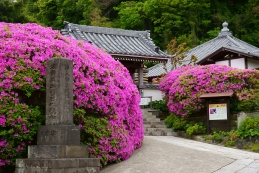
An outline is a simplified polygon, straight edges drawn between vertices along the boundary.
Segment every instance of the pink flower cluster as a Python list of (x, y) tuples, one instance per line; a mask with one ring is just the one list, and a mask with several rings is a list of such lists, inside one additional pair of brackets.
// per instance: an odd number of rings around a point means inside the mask
[(0, 120), (0, 137), (1, 135), (0, 142), (0, 165), (6, 165), (4, 164), (14, 163), (16, 158), (19, 157), (25, 153), (25, 146), (29, 141), (33, 139), (33, 137), (36, 133), (37, 128), (40, 123), (38, 118), (40, 115), (38, 108), (32, 108), (25, 104), (18, 103), (20, 99), (13, 97), (18, 95), (13, 92), (8, 93), (3, 90), (2, 89), (0, 97), (0, 113), (1, 111)]
[[(23, 104), (19, 98), (20, 91), (24, 92), (26, 96), (30, 97), (33, 91), (43, 91), (45, 86), (46, 66), (46, 61), (53, 57), (61, 56), (72, 60), (74, 65), (73, 71), (74, 83), (73, 87), (74, 93), (74, 109), (80, 109), (91, 110), (105, 116), (112, 129), (112, 134), (110, 138), (114, 138), (119, 139), (117, 148), (112, 153), (119, 153), (114, 157), (121, 160), (127, 159), (135, 149), (140, 147), (143, 141), (144, 133), (142, 119), (142, 113), (139, 106), (140, 98), (137, 88), (133, 83), (133, 81), (128, 71), (120, 62), (115, 60), (101, 49), (83, 41), (78, 41), (68, 37), (63, 36), (57, 31), (34, 24), (20, 24), (0, 23), (0, 88), (2, 91), (0, 98), (4, 103), (10, 101), (1, 98), (11, 95), (10, 99), (16, 104)], [(8, 114), (7, 112), (0, 115), (0, 129), (4, 124)], [(19, 128), (29, 130), (29, 126), (23, 126), (22, 124), (25, 117), (21, 117), (21, 119), (14, 122), (19, 124)], [(104, 141), (108, 140), (103, 138), (96, 147), (108, 150), (107, 146)], [(19, 135), (15, 133), (11, 135)], [(3, 141), (9, 139), (2, 139)]]
[(180, 115), (185, 116), (196, 110), (201, 109), (203, 100), (199, 98), (201, 94), (207, 93), (226, 92), (235, 92), (240, 100), (244, 99), (248, 99), (252, 97), (253, 89), (258, 88), (259, 84), (258, 80), (259, 72), (256, 70), (243, 70), (230, 67), (226, 66), (213, 64), (214, 65), (196, 66), (185, 66), (172, 71), (166, 75), (162, 81), (159, 86), (160, 90), (165, 94), (165, 97), (168, 101), (168, 106), (170, 111), (176, 114)]

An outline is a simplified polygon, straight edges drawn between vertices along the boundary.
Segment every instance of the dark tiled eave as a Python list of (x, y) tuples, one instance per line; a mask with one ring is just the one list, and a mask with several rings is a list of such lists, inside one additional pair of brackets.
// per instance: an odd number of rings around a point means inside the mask
[(143, 62), (157, 62), (161, 63), (169, 61), (168, 60), (168, 58), (164, 57), (166, 58), (156, 57), (151, 57), (143, 56), (131, 55), (115, 54), (110, 53), (114, 59), (119, 60), (128, 61)]

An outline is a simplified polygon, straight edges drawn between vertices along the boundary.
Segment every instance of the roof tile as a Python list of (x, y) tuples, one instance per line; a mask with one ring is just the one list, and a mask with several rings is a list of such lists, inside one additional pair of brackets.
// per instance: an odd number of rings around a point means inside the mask
[(104, 49), (107, 52), (111, 54), (125, 55), (134, 56), (143, 56), (148, 58), (151, 57), (159, 58), (164, 61), (171, 57), (165, 53), (157, 48), (150, 37), (149, 31), (139, 31), (127, 30), (111, 28), (100, 27), (81, 25), (71, 23), (67, 22), (64, 22), (66, 28), (61, 30), (61, 34), (72, 37), (79, 40), (84, 40)]

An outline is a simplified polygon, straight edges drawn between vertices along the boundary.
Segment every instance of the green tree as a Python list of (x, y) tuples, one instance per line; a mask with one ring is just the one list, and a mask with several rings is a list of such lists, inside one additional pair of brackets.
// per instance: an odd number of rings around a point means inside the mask
[(108, 18), (103, 17), (101, 13), (101, 11), (98, 7), (95, 0), (58, 0), (60, 1), (52, 0), (37, 0), (37, 6), (39, 10), (37, 17), (38, 22), (44, 25), (53, 27), (55, 29), (59, 29), (63, 28), (63, 23), (64, 21), (68, 21), (72, 23), (88, 25), (109, 26), (108, 22)]
[(58, 5), (59, 1), (53, 0), (38, 0), (37, 3), (38, 9), (39, 7), (39, 12), (37, 16), (38, 21), (43, 24), (47, 26), (53, 26), (55, 28), (56, 23), (55, 22), (57, 18), (58, 10)]
[(118, 11), (119, 18), (117, 22), (117, 23), (120, 28), (129, 29), (135, 29), (140, 30), (147, 29), (146, 25), (148, 22), (148, 20), (144, 10), (144, 4), (143, 2), (131, 1), (125, 1), (127, 2), (122, 2), (119, 6), (114, 8), (117, 12)]
[(28, 22), (28, 20), (24, 13), (23, 12), (23, 4), (22, 0), (18, 0), (17, 2), (14, 2), (10, 0), (0, 0), (0, 21), (9, 22), (18, 22), (22, 23), (24, 22)]
[(203, 36), (197, 32), (201, 32), (203, 26), (205, 28), (210, 24), (210, 19), (208, 14), (209, 4), (208, 0), (203, 0), (199, 1), (195, 0), (186, 0), (182, 1), (176, 0), (145, 0), (145, 11), (148, 16), (152, 21), (154, 25), (154, 32), (163, 38), (162, 42), (165, 47), (173, 37), (177, 37), (184, 34), (191, 34), (194, 41), (197, 36)]

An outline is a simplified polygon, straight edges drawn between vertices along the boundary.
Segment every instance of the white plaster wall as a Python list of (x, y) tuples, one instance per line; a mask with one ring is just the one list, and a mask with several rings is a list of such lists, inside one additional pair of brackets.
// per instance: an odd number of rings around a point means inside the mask
[(228, 60), (224, 60), (226, 61), (218, 61), (214, 63), (216, 64), (229, 66)]
[(247, 60), (248, 68), (249, 69), (259, 68), (259, 60), (252, 59), (248, 58)]
[(240, 58), (238, 59), (232, 59), (231, 62), (231, 67), (234, 67), (240, 69), (245, 69), (245, 59), (244, 58)]
[(157, 89), (156, 89), (147, 88), (143, 89), (143, 96), (152, 96), (152, 101), (157, 100), (162, 100), (163, 96), (161, 91)]

